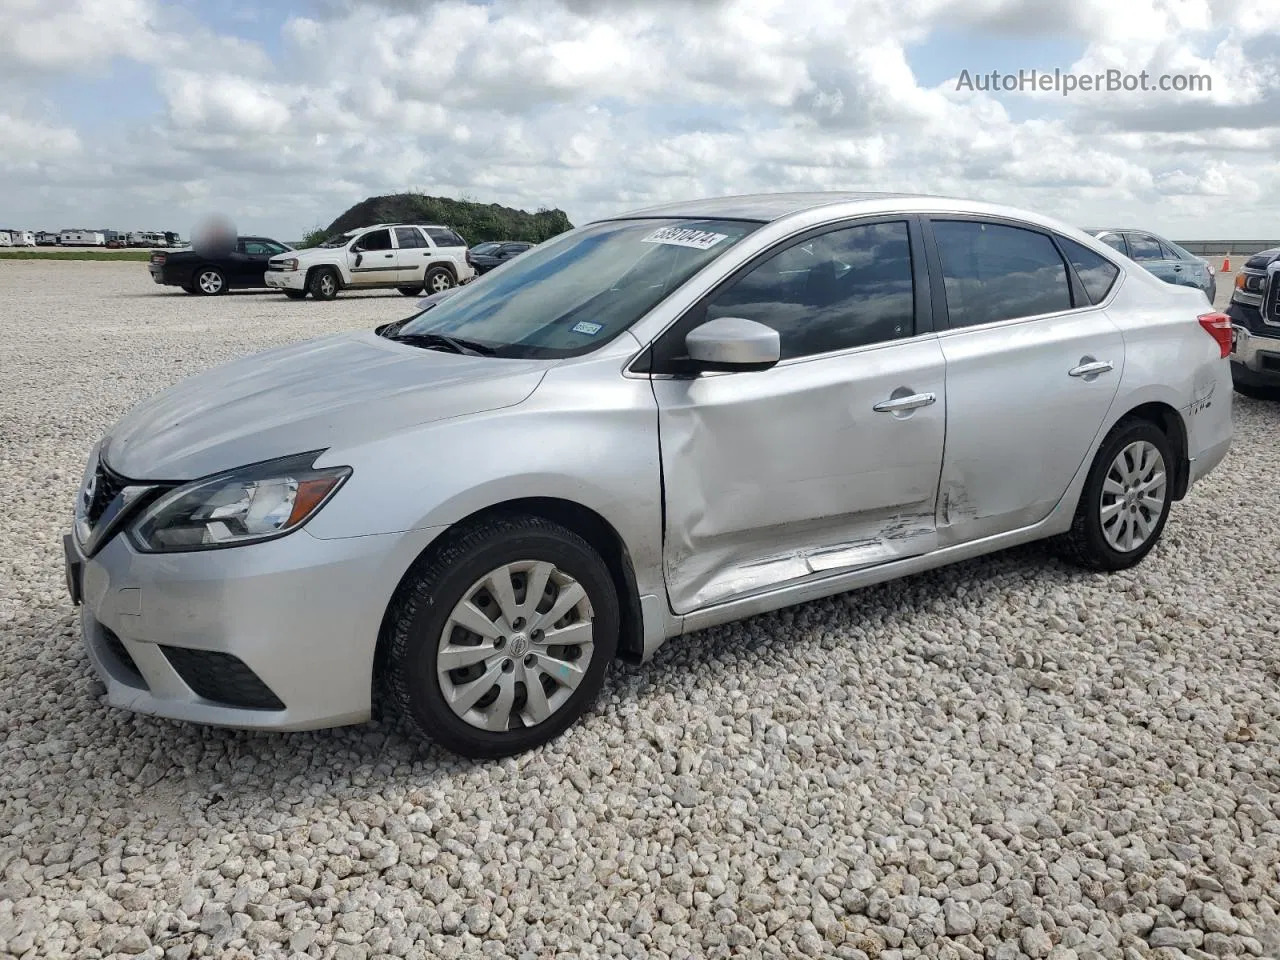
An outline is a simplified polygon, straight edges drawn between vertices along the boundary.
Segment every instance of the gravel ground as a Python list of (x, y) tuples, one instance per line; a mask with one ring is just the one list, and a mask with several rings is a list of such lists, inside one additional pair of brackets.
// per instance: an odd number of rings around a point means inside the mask
[(1237, 399), (1237, 445), (1226, 463), (1174, 511), (1162, 544), (1136, 571), (1085, 576), (1031, 547), (673, 641), (647, 668), (615, 668), (598, 707), (551, 748), (509, 761), (471, 765), (417, 744), (386, 723), (313, 734), (268, 735), (207, 729), (107, 709), (78, 642), (62, 581), (59, 540), (90, 443), (134, 401), (200, 368), (273, 343), (402, 317), (411, 304), (396, 294), (296, 303), (265, 293), (201, 300), (153, 287), (142, 264), (0, 264), (0, 539), (5, 545), (0, 587), (0, 954), (24, 957), (599, 957), (1094, 958), (1280, 956), (1280, 644), (1280, 527), (1275, 523), (1280, 405)]

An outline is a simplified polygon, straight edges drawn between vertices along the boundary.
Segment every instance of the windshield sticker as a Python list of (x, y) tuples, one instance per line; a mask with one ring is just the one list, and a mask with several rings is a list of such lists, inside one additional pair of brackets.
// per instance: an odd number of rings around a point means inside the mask
[(585, 321), (580, 321), (571, 328), (573, 332), (591, 335), (596, 335), (603, 329), (603, 325), (596, 323)]
[(669, 226), (658, 229), (642, 240), (642, 242), (672, 245), (704, 250), (708, 249), (729, 237), (725, 234), (716, 233), (687, 228)]

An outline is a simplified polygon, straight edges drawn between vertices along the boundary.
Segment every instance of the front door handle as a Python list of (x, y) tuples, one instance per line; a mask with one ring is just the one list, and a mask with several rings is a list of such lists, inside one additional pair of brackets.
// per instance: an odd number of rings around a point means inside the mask
[(899, 397), (879, 402), (872, 407), (875, 412), (898, 412), (911, 410), (933, 404), (936, 400), (936, 395), (932, 393), (922, 393)]
[(1113, 364), (1108, 361), (1099, 361), (1087, 356), (1082, 358), (1080, 364), (1067, 371), (1070, 376), (1090, 380), (1094, 379), (1101, 374), (1113, 370)]

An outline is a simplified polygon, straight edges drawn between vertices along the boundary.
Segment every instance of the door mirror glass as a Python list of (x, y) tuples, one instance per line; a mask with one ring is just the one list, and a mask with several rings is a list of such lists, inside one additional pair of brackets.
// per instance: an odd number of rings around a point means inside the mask
[(700, 371), (743, 371), (768, 369), (780, 360), (780, 338), (777, 331), (759, 322), (739, 317), (722, 317), (705, 322), (688, 333), (685, 339), (688, 356), (693, 367)]

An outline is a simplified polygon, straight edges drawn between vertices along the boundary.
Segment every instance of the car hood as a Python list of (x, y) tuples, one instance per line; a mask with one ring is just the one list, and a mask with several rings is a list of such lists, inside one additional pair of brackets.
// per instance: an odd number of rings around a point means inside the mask
[(416, 425), (488, 411), (520, 403), (531, 394), (553, 361), (500, 359), (453, 354), (392, 343), (369, 331), (336, 335), (277, 348), (205, 371), (164, 391), (131, 410), (107, 435), (102, 452), (109, 467), (124, 477), (142, 480), (188, 480), (251, 463), (297, 453), (364, 442)]
[(275, 255), (269, 259), (273, 260), (298, 259), (298, 260), (327, 259), (346, 253), (346, 247), (331, 247), (327, 248), (317, 247), (310, 247), (298, 249), (290, 249), (284, 253)]

